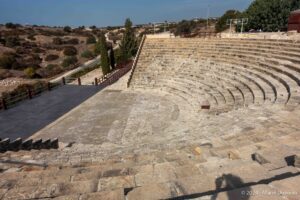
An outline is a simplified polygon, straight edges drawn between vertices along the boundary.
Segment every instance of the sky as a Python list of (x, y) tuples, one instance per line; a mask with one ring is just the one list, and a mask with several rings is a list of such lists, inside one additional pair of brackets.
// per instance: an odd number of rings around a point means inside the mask
[(95, 25), (99, 27), (110, 26), (115, 26), (124, 24), (125, 19), (129, 17), (136, 24), (141, 24), (153, 22), (174, 21), (179, 21), (183, 19), (201, 18), (205, 18), (209, 15), (211, 17), (217, 17), (222, 15), (227, 9), (236, 9), (242, 11), (246, 9), (253, 0), (0, 0), (0, 23), (4, 24), (8, 22), (19, 23), (24, 25), (29, 24), (56, 26), (63, 26), (67, 25), (75, 27), (83, 25), (88, 26)]

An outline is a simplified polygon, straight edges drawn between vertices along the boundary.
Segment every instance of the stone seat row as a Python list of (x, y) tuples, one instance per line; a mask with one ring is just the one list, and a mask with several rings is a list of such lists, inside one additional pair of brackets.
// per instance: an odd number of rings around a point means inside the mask
[[(290, 94), (291, 87), (293, 90), (293, 92), (297, 93), (298, 91), (299, 79), (297, 75), (300, 73), (296, 72), (294, 74), (292, 70), (280, 65), (275, 67), (275, 66), (264, 65), (262, 61), (253, 61), (254, 64), (250, 67), (255, 66), (256, 71), (257, 70), (259, 70), (259, 72), (267, 73), (269, 75), (268, 78), (272, 78), (276, 80), (271, 82), (280, 82), (277, 86), (283, 85), (283, 86)], [(228, 57), (232, 56), (231, 60), (237, 59), (243, 56), (235, 55), (230, 55), (225, 59), (230, 60)], [(244, 60), (241, 61), (245, 63), (245, 60), (249, 60), (251, 61), (253, 60), (251, 56), (249, 57), (245, 56)], [(216, 52), (212, 52), (210, 55), (217, 54)], [(271, 71), (273, 73), (269, 73), (267, 70)], [(169, 59), (173, 59), (171, 55)], [(199, 59), (199, 56), (195, 56), (195, 57)], [(201, 55), (205, 57), (207, 56), (203, 55)], [(143, 60), (141, 62), (143, 65)], [(212, 58), (215, 59), (215, 56)], [(263, 68), (263, 70), (261, 69), (259, 68)], [(256, 67), (257, 64), (258, 67)], [(273, 74), (275, 73), (276, 75)]]
[[(261, 96), (257, 90), (260, 90), (263, 94), (263, 99), (269, 99), (276, 100), (278, 94), (278, 101), (282, 103), (283, 102), (287, 101), (288, 95), (285, 91), (288, 91), (287, 88), (282, 87), (280, 91), (280, 85), (273, 85), (272, 82), (277, 82), (273, 80), (273, 81), (266, 82), (262, 85), (262, 80), (268, 80), (263, 78), (259, 83), (256, 82), (257, 78), (250, 79), (252, 82), (248, 79), (256, 73), (248, 73), (246, 72), (244, 77), (247, 77), (244, 82), (241, 83), (241, 79), (238, 85), (235, 80), (237, 75), (242, 75), (237, 77), (241, 77), (244, 75), (240, 73), (243, 70), (237, 68), (235, 72), (235, 68), (226, 69), (226, 67), (218, 67), (218, 65), (215, 65), (211, 62), (205, 66), (207, 67), (199, 66), (195, 67), (183, 66), (184, 71), (179, 71), (174, 68), (170, 68), (168, 72), (159, 72), (160, 73), (164, 73), (168, 76), (175, 76), (176, 73), (185, 75), (185, 77), (189, 79), (194, 74), (201, 75), (205, 78), (206, 76), (210, 78), (216, 76), (220, 80), (226, 81), (228, 85), (232, 85), (229, 87), (232, 88), (232, 86), (239, 85), (242, 89), (237, 89), (240, 91), (246, 91), (245, 94), (241, 92), (243, 97), (249, 98), (251, 96), (255, 96), (254, 93), (258, 94), (257, 99), (261, 98)], [(223, 79), (228, 75), (229, 79)], [(140, 73), (139, 68), (136, 73)], [(196, 77), (200, 80), (201, 76)], [(283, 95), (284, 99), (280, 99)], [(262, 76), (256, 75), (260, 78)], [(150, 71), (148, 75), (151, 75)], [(198, 81), (196, 79), (192, 81)], [(216, 80), (214, 83), (218, 83)], [(249, 103), (252, 100), (248, 100)], [(249, 86), (251, 84), (252, 88)], [(248, 90), (243, 90), (246, 88)], [(205, 71), (205, 74), (202, 73)], [(223, 64), (218, 64), (221, 65)]]
[[(240, 155), (238, 148), (234, 151), (230, 148), (215, 148), (211, 147), (207, 149), (201, 146), (201, 151), (192, 148), (189, 153), (181, 149), (180, 153), (170, 149), (173, 154), (166, 152), (158, 152), (155, 156), (165, 159), (153, 159), (153, 154), (147, 155), (140, 155), (142, 162), (138, 164), (138, 155), (127, 163), (123, 163), (126, 158), (126, 154), (121, 157), (119, 161), (115, 160), (107, 160), (95, 165), (84, 164), (69, 166), (51, 166), (41, 169), (30, 170), (25, 168), (20, 172), (6, 172), (0, 174), (0, 196), (5, 199), (55, 198), (59, 199), (75, 199), (82, 195), (93, 195), (96, 199), (100, 197), (104, 198), (117, 193), (121, 199), (160, 199), (180, 197), (203, 193), (207, 195), (207, 191), (213, 191), (211, 195), (221, 192), (223, 188), (217, 188), (216, 181), (228, 178), (237, 178), (242, 181), (234, 182), (226, 191), (234, 190), (242, 187), (246, 187), (250, 182), (253, 187), (262, 184), (273, 184), (277, 181), (287, 181), (291, 179), (298, 182), (299, 172), (298, 157), (295, 157), (295, 161), (292, 166), (288, 166), (288, 163), (284, 163), (285, 158), (298, 153), (294, 151), (284, 151), (276, 153), (276, 158), (279, 162), (273, 159), (267, 151), (272, 150), (273, 142), (267, 141), (270, 145), (266, 148), (256, 153), (252, 151)], [(250, 159), (253, 153), (258, 154), (269, 162), (265, 163), (259, 163), (260, 159), (256, 160)], [(222, 150), (227, 157), (217, 159), (213, 159), (206, 154), (218, 155)], [(278, 142), (276, 147), (287, 148)], [(161, 187), (158, 193), (153, 192)], [(242, 155), (246, 155), (246, 157), (239, 157)], [(178, 192), (172, 194), (173, 190)], [(283, 177), (278, 179), (275, 177)]]

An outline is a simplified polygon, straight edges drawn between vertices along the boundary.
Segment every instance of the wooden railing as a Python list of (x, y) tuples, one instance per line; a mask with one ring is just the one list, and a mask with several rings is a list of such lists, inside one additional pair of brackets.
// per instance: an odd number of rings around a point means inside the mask
[(145, 41), (146, 37), (146, 36), (145, 34), (142, 38), (139, 48), (133, 63), (132, 68), (131, 66), (132, 70), (130, 76), (127, 83), (127, 87), (129, 87), (134, 73), (139, 57)]
[(114, 71), (106, 75), (101, 77), (102, 78), (96, 78), (95, 81), (95, 85), (99, 85), (101, 89), (102, 89), (114, 83), (120, 79), (120, 78), (131, 70), (131, 66), (130, 65), (125, 67)]
[(50, 91), (55, 88), (61, 85), (57, 83), (47, 83), (47, 84), (39, 86), (39, 87), (33, 89), (28, 87), (26, 90), (26, 91), (21, 92), (14, 95), (9, 95), (8, 97), (4, 97), (0, 98), (0, 110), (6, 110), (12, 107), (13, 107), (20, 102), (25, 100), (27, 99), (31, 99), (38, 96), (47, 91)]

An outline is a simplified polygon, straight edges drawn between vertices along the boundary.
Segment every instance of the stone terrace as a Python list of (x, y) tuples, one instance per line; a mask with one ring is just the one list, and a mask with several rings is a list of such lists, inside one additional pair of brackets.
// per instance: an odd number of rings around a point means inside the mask
[[(125, 89), (129, 74), (105, 90), (97, 93), (69, 112), (30, 137), (35, 139), (40, 138), (44, 139), (58, 137), (61, 142), (59, 150), (52, 150), (9, 152), (1, 154), (0, 198), (5, 199), (137, 199), (300, 199), (300, 191), (298, 185), (300, 178), (300, 140), (299, 107), (300, 62), (299, 55), (300, 43), (289, 41), (218, 39), (148, 39), (145, 42), (129, 88)], [(200, 109), (202, 105), (210, 106), (210, 110)]]

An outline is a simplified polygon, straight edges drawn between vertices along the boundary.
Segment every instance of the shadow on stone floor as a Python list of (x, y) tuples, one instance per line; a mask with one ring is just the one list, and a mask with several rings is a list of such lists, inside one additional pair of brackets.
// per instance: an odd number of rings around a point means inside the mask
[[(215, 181), (216, 187), (216, 191), (220, 191), (223, 188), (235, 188), (236, 186), (240, 186), (244, 185), (244, 184), (243, 180), (239, 177), (231, 174), (223, 174), (222, 177), (217, 178)], [(248, 200), (250, 196), (249, 194), (251, 193), (251, 187), (245, 186), (247, 187), (244, 187), (240, 190), (238, 190), (238, 193), (229, 191), (226, 192), (227, 199), (230, 200), (234, 200), (238, 199), (243, 200)], [(211, 200), (217, 200), (218, 198), (218, 193), (216, 193), (211, 196)]]
[(45, 93), (40, 96), (33, 99), (22, 102), (15, 107), (5, 111), (0, 112), (0, 138), (9, 138), (13, 140), (19, 137), (25, 139), (29, 137), (35, 133), (53, 122), (79, 105), (100, 91), (100, 87), (90, 86), (85, 86), (67, 85), (46, 93)]

